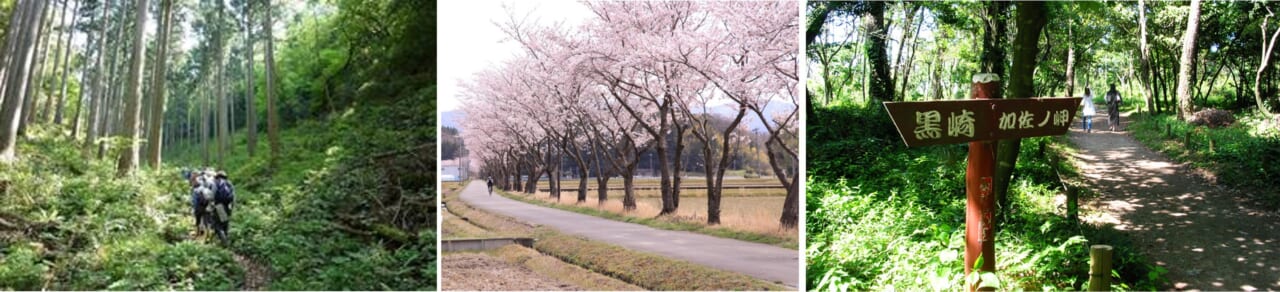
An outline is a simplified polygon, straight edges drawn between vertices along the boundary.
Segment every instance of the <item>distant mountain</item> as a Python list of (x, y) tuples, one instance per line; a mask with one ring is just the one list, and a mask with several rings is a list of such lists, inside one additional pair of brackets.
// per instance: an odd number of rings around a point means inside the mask
[(454, 110), (440, 113), (439, 117), (440, 121), (439, 121), (442, 127), (450, 127), (455, 128), (461, 130), (459, 127), (461, 122), (465, 117), (465, 113), (460, 110)]
[[(767, 105), (764, 109), (765, 118), (771, 119), (775, 116), (790, 112), (797, 109), (795, 106), (785, 102), (775, 100)], [(753, 112), (747, 111), (744, 121), (751, 130), (755, 131), (766, 132), (765, 126)], [(732, 118), (737, 112), (737, 107), (735, 103), (733, 106), (727, 105), (713, 107), (710, 111), (713, 115)]]

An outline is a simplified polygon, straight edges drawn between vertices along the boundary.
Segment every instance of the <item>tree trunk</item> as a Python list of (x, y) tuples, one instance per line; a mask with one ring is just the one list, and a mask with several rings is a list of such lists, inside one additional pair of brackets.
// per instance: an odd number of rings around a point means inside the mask
[(27, 5), (15, 2), (15, 4), (9, 12), (8, 24), (4, 31), (4, 37), (0, 39), (4, 41), (4, 47), (0, 48), (0, 102), (4, 101), (4, 92), (7, 84), (6, 80), (12, 70), (8, 70), (11, 57), (16, 54), (18, 44), (17, 40), (21, 34), (19, 29), (21, 23), (24, 19), (24, 9)]
[(18, 125), (17, 136), (25, 136), (27, 126), (32, 123), (35, 112), (35, 102), (43, 95), (41, 91), (43, 88), (41, 80), (45, 74), (44, 64), (47, 57), (50, 43), (47, 39), (48, 35), (47, 30), (52, 29), (53, 21), (46, 21), (46, 19), (52, 18), (55, 9), (46, 9), (44, 14), (39, 18), (35, 24), (37, 31), (35, 53), (33, 62), (31, 66), (30, 72), (22, 82), (26, 83), (22, 108), (19, 112), (20, 118)]
[(153, 169), (159, 169), (161, 164), (161, 158), (163, 143), (163, 128), (167, 88), (165, 84), (167, 73), (167, 57), (172, 17), (172, 0), (161, 0), (161, 17), (157, 32), (157, 51), (156, 62), (153, 66), (152, 89), (150, 112), (151, 121), (149, 125), (148, 138), (149, 136), (148, 151), (149, 161)]
[(682, 180), (682, 170), (683, 166), (682, 161), (683, 152), (685, 148), (684, 134), (688, 129), (688, 125), (683, 125), (674, 119), (675, 112), (673, 114), (673, 125), (675, 128), (675, 145), (672, 170), (672, 204), (676, 210), (678, 209), (680, 200)]
[(894, 80), (901, 80), (901, 90), (898, 91), (901, 96), (901, 100), (906, 100), (910, 97), (908, 94), (908, 86), (914, 66), (914, 57), (917, 50), (919, 32), (923, 24), (924, 18), (920, 17), (914, 25), (915, 29), (910, 38), (911, 45), (911, 49), (908, 53), (908, 58), (902, 73), (899, 78)]
[(543, 170), (538, 168), (531, 163), (530, 162), (528, 170), (528, 178), (527, 176), (524, 189), (526, 194), (536, 194), (537, 190), (537, 184), (541, 179)]
[(513, 166), (514, 168), (512, 172), (514, 181), (513, 190), (517, 192), (523, 192), (523, 188), (520, 169), (521, 163), (517, 161)]
[[(779, 221), (782, 228), (789, 229), (797, 228), (799, 221), (798, 207), (799, 193), (799, 181), (798, 168), (794, 173), (788, 174), (786, 170), (782, 166), (778, 157), (779, 154), (792, 156), (792, 158), (797, 158), (796, 153), (785, 150), (784, 142), (775, 134), (771, 134), (771, 138), (765, 143), (765, 150), (768, 157), (769, 163), (779, 181), (786, 190), (787, 193), (784, 199), (783, 211)], [(771, 150), (771, 145), (777, 145), (778, 151)], [(757, 116), (763, 116), (762, 112), (757, 110)]]
[(1066, 96), (1070, 97), (1074, 97), (1075, 77), (1075, 65), (1076, 61), (1075, 57), (1076, 53), (1075, 46), (1075, 40), (1072, 26), (1074, 18), (1069, 18), (1067, 26), (1068, 37), (1067, 40), (1067, 55), (1065, 75), (1066, 75)]
[(278, 117), (276, 110), (275, 99), (276, 90), (275, 85), (274, 46), (272, 24), (272, 11), (271, 0), (265, 0), (266, 4), (264, 8), (266, 14), (264, 20), (264, 24), (266, 32), (265, 36), (267, 40), (266, 59), (266, 72), (267, 78), (266, 82), (267, 98), (268, 136), (270, 147), (269, 163), (272, 169), (276, 168), (280, 149)]
[[(918, 4), (908, 2), (903, 5), (911, 6), (905, 10), (903, 36), (900, 42), (891, 71), (890, 79), (895, 81), (905, 79), (903, 72), (908, 70), (903, 69), (903, 56), (907, 43), (914, 35), (908, 34), (912, 32), (912, 28), (915, 23), (914, 19), (920, 7)], [(895, 100), (905, 100), (905, 93), (899, 92)], [(892, 83), (895, 85), (898, 83)]]
[(60, 85), (60, 92), (57, 98), (54, 108), (54, 124), (62, 124), (64, 109), (64, 101), (67, 90), (67, 84), (70, 60), (71, 44), (75, 34), (74, 26), (79, 20), (79, 13), (80, 2), (77, 2), (75, 8), (71, 10), (74, 12), (72, 20), (70, 24), (65, 30), (71, 30), (67, 33), (69, 34), (64, 44), (64, 54), (61, 59), (62, 75)]
[(7, 41), (14, 44), (5, 68), (6, 73), (2, 104), (0, 104), (0, 163), (11, 163), (17, 160), (16, 153), (16, 143), (21, 115), (21, 108), (24, 102), (26, 87), (26, 80), (32, 72), (30, 68), (35, 51), (35, 40), (38, 36), (38, 31), (34, 28), (34, 24), (38, 23), (48, 3), (44, 1), (23, 1), (14, 11), (15, 18), (22, 20), (9, 24), (18, 27), (16, 34), (7, 36)]
[(146, 26), (148, 9), (147, 0), (139, 0), (136, 4), (136, 24), (134, 29), (132, 50), (127, 88), (125, 99), (126, 103), (123, 133), (129, 144), (128, 149), (122, 151), (117, 168), (117, 177), (123, 177), (131, 174), (132, 170), (137, 169), (139, 153), (140, 127), (142, 92), (143, 64), (145, 48), (144, 37), (144, 31)]
[[(1041, 33), (1047, 21), (1045, 2), (1018, 2), (1018, 14), (1016, 18), (1017, 32), (1012, 49), (1013, 53), (1013, 61), (1008, 80), (1008, 93), (1004, 98), (1028, 98), (1033, 96), (1035, 91), (1033, 80), (1034, 72), (1037, 66), (1036, 57), (1039, 53), (1038, 42)], [(1020, 147), (1020, 139), (1007, 139), (998, 141), (994, 187), (994, 192), (997, 202), (1004, 208), (1008, 207), (1007, 190), (1013, 173)], [(998, 210), (999, 214), (1006, 210)]]
[[(54, 45), (59, 45), (58, 50), (68, 51), (66, 46), (60, 45), (63, 40), (63, 36), (67, 34), (67, 26), (63, 26), (67, 21), (67, 10), (69, 10), (71, 5), (69, 0), (63, 1), (63, 9), (58, 15), (58, 22), (49, 24), (50, 32), (45, 34), (52, 38), (45, 41), (45, 54), (52, 54), (52, 65), (48, 65), (50, 77), (53, 74), (58, 74), (58, 70), (63, 62), (63, 54), (59, 54), (59, 51), (55, 49)], [(40, 119), (38, 122), (45, 123), (49, 122), (49, 115), (52, 108), (54, 108), (54, 97), (49, 92), (45, 92), (45, 105), (40, 107)], [(51, 31), (58, 28), (58, 36)], [(27, 122), (30, 123), (37, 118), (33, 117)], [(37, 90), (42, 90), (45, 85), (41, 85)], [(40, 78), (44, 79), (46, 74), (41, 74)], [(44, 81), (39, 82), (44, 83)]]
[(605, 158), (601, 157), (600, 153), (603, 149), (598, 138), (592, 138), (592, 153), (595, 169), (595, 174), (598, 186), (597, 192), (598, 198), (598, 205), (603, 206), (608, 200), (608, 183), (610, 176), (605, 173), (603, 166)]
[[(213, 68), (214, 72), (214, 97), (216, 101), (214, 114), (215, 114), (217, 166), (220, 169), (225, 169), (225, 162), (227, 155), (229, 135), (228, 116), (229, 109), (228, 100), (224, 84), (227, 58), (226, 53), (226, 39), (221, 28), (214, 29), (215, 63)], [(217, 15), (217, 19), (223, 19), (223, 8), (220, 4), (215, 6), (218, 11)]]
[(100, 134), (101, 112), (102, 101), (106, 98), (106, 92), (103, 79), (106, 74), (108, 42), (107, 36), (108, 26), (111, 22), (110, 6), (108, 2), (103, 2), (101, 13), (103, 20), (100, 25), (98, 49), (95, 67), (94, 77), (92, 82), (93, 94), (90, 98), (89, 114), (86, 118), (86, 129), (88, 133), (83, 145), (82, 151), (83, 157), (89, 158)]
[(1150, 50), (1147, 38), (1147, 28), (1145, 12), (1146, 9), (1145, 0), (1139, 0), (1138, 5), (1139, 25), (1140, 63), (1141, 67), (1139, 76), (1141, 83), (1146, 105), (1148, 112), (1153, 114), (1158, 112), (1156, 107), (1155, 94), (1153, 90), (1152, 78), (1148, 75), (1153, 74), (1151, 66), (1151, 57)]
[(1007, 31), (1007, 17), (1008, 3), (1004, 2), (993, 1), (985, 3), (988, 15), (988, 19), (985, 25), (982, 45), (983, 49), (980, 66), (982, 71), (996, 74), (1002, 78), (1006, 78), (1004, 65), (1006, 62), (1006, 53), (1004, 49), (1005, 34)]
[(639, 156), (637, 153), (636, 159), (626, 166), (627, 170), (623, 172), (623, 178), (624, 196), (623, 201), (624, 211), (627, 212), (633, 211), (637, 209), (637, 207), (634, 189), (634, 181), (635, 171), (639, 160)]
[(251, 5), (252, 1), (246, 1), (244, 9), (245, 20), (246, 50), (246, 96), (245, 103), (246, 111), (245, 115), (247, 128), (246, 133), (247, 151), (248, 157), (253, 157), (255, 153), (257, 142), (257, 131), (258, 133), (257, 121), (256, 104), (254, 66), (253, 67), (254, 55), (253, 21)]
[(886, 100), (894, 101), (893, 84), (889, 71), (888, 60), (886, 49), (886, 31), (884, 23), (884, 14), (887, 3), (878, 1), (869, 1), (865, 3), (868, 9), (865, 18), (864, 26), (869, 35), (869, 40), (865, 48), (865, 54), (869, 59), (872, 71), (868, 87), (868, 99), (874, 101)]
[(1179, 65), (1179, 71), (1177, 83), (1177, 89), (1178, 111), (1177, 116), (1179, 120), (1186, 120), (1187, 116), (1193, 111), (1192, 106), (1190, 82), (1196, 54), (1196, 50), (1195, 41), (1197, 36), (1200, 13), (1201, 0), (1192, 0), (1186, 30), (1183, 36), (1182, 43), (1182, 53)]
[[(86, 84), (89, 79), (89, 62), (94, 62), (95, 69), (98, 61), (101, 57), (101, 51), (95, 51), (90, 56), (90, 45), (95, 42), (104, 42), (100, 35), (96, 37), (93, 33), (86, 31), (86, 35), (89, 41), (85, 43), (85, 62), (82, 66), (80, 81), (76, 106), (71, 118), (72, 122), (72, 136), (73, 140), (78, 139), (82, 123), (80, 119), (80, 115), (85, 105), (86, 99), (85, 90), (92, 89), (94, 85), (92, 83)], [(103, 13), (99, 12), (94, 14), (90, 20), (90, 23), (96, 23), (98, 19)], [(99, 74), (95, 71), (95, 76)]]
[(586, 201), (587, 197), (587, 191), (589, 179), (588, 178), (588, 171), (590, 167), (586, 160), (581, 156), (583, 155), (577, 144), (568, 140), (568, 144), (573, 145), (571, 148), (572, 153), (570, 155), (578, 166), (579, 183), (577, 191), (577, 202), (582, 203)]
[(1272, 15), (1268, 7), (1268, 13), (1260, 26), (1262, 31), (1261, 35), (1263, 38), (1262, 42), (1264, 46), (1261, 52), (1261, 58), (1258, 70), (1256, 71), (1253, 86), (1253, 94), (1257, 104), (1257, 109), (1260, 114), (1270, 114), (1270, 110), (1266, 104), (1261, 91), (1261, 87), (1263, 75), (1270, 66), (1270, 58), (1275, 47), (1276, 41), (1280, 36), (1280, 27), (1273, 31), (1269, 41), (1267, 38), (1267, 30), (1268, 22)]
[(703, 144), (704, 159), (706, 163), (705, 167), (708, 204), (707, 225), (717, 225), (721, 223), (720, 216), (724, 174), (727, 169), (732, 153), (732, 133), (738, 126), (745, 116), (747, 107), (740, 105), (739, 110), (734, 118), (720, 134), (719, 157), (714, 159), (716, 153), (713, 150), (715, 139), (708, 130), (710, 129), (705, 118), (700, 124), (702, 131), (699, 137)]

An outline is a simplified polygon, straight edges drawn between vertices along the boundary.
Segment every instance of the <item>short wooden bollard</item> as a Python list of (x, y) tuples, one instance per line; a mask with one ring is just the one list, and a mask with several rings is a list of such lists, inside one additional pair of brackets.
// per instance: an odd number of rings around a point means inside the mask
[(1188, 149), (1192, 148), (1191, 139), (1192, 133), (1191, 131), (1187, 131), (1184, 135), (1184, 147), (1188, 148)]
[(1075, 186), (1067, 186), (1066, 191), (1066, 197), (1067, 217), (1072, 221), (1078, 220), (1078, 198), (1079, 188)]
[(1171, 126), (1171, 124), (1167, 123), (1166, 125), (1165, 123), (1166, 129), (1166, 136), (1167, 138), (1171, 138), (1174, 137), (1172, 133)]
[(1088, 291), (1110, 291), (1112, 254), (1113, 247), (1106, 245), (1092, 245), (1090, 249), (1090, 259), (1091, 257)]

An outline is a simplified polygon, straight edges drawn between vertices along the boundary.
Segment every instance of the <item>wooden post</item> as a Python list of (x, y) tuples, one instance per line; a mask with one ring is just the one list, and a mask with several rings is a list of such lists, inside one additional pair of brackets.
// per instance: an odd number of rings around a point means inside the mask
[(1043, 158), (1045, 158), (1047, 144), (1047, 140), (1042, 140), (1039, 142), (1038, 149), (1038, 157)]
[(1171, 138), (1174, 137), (1171, 130), (1171, 123), (1166, 123), (1166, 136), (1167, 138)]
[[(906, 146), (911, 147), (945, 144), (970, 143), (965, 182), (966, 191), (965, 240), (964, 268), (966, 279), (980, 279), (973, 282), (966, 281), (966, 290), (972, 291), (984, 286), (994, 288), (999, 283), (982, 283), (981, 278), (992, 278), (996, 267), (994, 242), (995, 236), (994, 221), (995, 201), (993, 186), (996, 140), (1061, 135), (1068, 132), (1081, 101), (1080, 97), (1002, 99), (1000, 77), (994, 74), (982, 73), (973, 76), (971, 99), (965, 100), (919, 102), (882, 102)], [(1034, 123), (1035, 113), (1044, 113)], [(978, 269), (979, 275), (971, 274)]]
[(1091, 257), (1088, 291), (1110, 291), (1111, 270), (1112, 256), (1112, 247), (1108, 245), (1092, 245), (1090, 249), (1090, 259)]
[(1073, 186), (1067, 186), (1066, 191), (1066, 197), (1067, 215), (1068, 219), (1074, 221), (1078, 220), (1078, 207), (1079, 187)]
[[(965, 267), (965, 275), (969, 276), (978, 258), (982, 258), (981, 272), (995, 272), (993, 209), (995, 204), (993, 191), (995, 149), (994, 140), (970, 142), (966, 176), (966, 194)], [(972, 86), (972, 99), (996, 99), (1001, 86), (998, 76), (993, 74), (979, 74), (974, 76), (974, 82)], [(970, 283), (966, 290), (975, 291), (979, 283)], [(996, 122), (993, 120), (985, 122)]]
[(1184, 135), (1184, 147), (1190, 150), (1192, 147), (1191, 141), (1192, 131), (1188, 130)]

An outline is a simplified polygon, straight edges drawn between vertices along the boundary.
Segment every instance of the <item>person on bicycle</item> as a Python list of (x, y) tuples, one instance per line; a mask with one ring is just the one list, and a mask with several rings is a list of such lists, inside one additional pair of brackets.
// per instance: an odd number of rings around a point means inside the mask
[(492, 177), (488, 177), (487, 182), (487, 184), (489, 195), (492, 195), (493, 191), (493, 187), (494, 183)]

